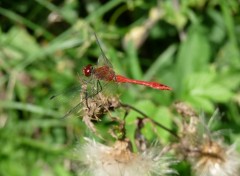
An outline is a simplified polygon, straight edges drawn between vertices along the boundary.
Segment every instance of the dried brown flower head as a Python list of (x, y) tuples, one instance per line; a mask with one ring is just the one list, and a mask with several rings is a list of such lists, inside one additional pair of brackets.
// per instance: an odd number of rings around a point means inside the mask
[(193, 168), (193, 169), (197, 176), (239, 176), (240, 170), (240, 154), (235, 151), (234, 146), (226, 146), (219, 141), (211, 141), (202, 145), (199, 150), (196, 157), (192, 160)]
[[(222, 138), (219, 133), (214, 132), (214, 133), (210, 131), (210, 124), (216, 117), (217, 112), (211, 117), (208, 124), (204, 124), (204, 118), (197, 116), (195, 112), (190, 108), (182, 103), (177, 105), (177, 110), (182, 116), (183, 114), (182, 127), (180, 133), (180, 140), (176, 147), (179, 153), (189, 160), (192, 165), (194, 173), (198, 176), (239, 176), (240, 170), (240, 155), (235, 150), (234, 145), (228, 146), (222, 142)], [(188, 117), (188, 120), (185, 118)]]
[(120, 103), (118, 97), (112, 96), (106, 96), (100, 92), (101, 93), (99, 93), (93, 97), (92, 98), (82, 99), (83, 104), (83, 108), (82, 108), (80, 113), (82, 117), (84, 122), (87, 126), (89, 128), (94, 132), (96, 132), (96, 130), (92, 121), (99, 121), (101, 116), (105, 114), (114, 109), (118, 108), (120, 105)]

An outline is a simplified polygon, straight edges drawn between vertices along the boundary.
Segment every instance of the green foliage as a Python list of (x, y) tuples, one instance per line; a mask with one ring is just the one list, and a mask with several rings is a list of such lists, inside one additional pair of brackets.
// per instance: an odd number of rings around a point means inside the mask
[[(117, 0), (105, 1), (94, 0), (90, 1), (56, 1), (39, 0), (26, 2), (23, 0), (18, 2), (4, 0), (0, 2), (0, 142), (0, 175), (6, 176), (23, 175), (59, 175), (66, 176), (76, 174), (68, 164), (70, 156), (70, 152), (78, 140), (85, 135), (89, 135), (80, 118), (60, 119), (66, 107), (59, 107), (59, 112), (49, 98), (53, 95), (77, 84), (83, 66), (91, 62), (96, 63), (100, 52), (92, 37), (91, 25), (99, 37), (104, 50), (112, 63), (117, 73), (136, 79), (159, 81), (173, 88), (173, 92), (162, 92), (148, 88), (132, 85), (120, 88), (122, 102), (132, 105), (140, 109), (154, 120), (171, 129), (174, 128), (174, 114), (171, 110), (171, 104), (179, 100), (189, 103), (198, 111), (212, 114), (217, 107), (224, 114), (219, 124), (219, 128), (233, 128), (233, 134), (228, 136), (232, 142), (240, 138), (240, 131), (237, 127), (240, 123), (240, 112), (239, 108), (240, 100), (240, 39), (239, 2), (235, 0), (228, 1), (222, 0), (214, 0), (209, 2), (205, 0), (194, 0), (176, 1), (172, 0), (160, 1), (146, 1), (142, 0), (132, 1)], [(122, 41), (128, 32), (137, 27), (144, 28), (144, 24), (150, 20), (149, 13), (152, 8), (156, 8), (164, 14), (159, 19), (147, 32), (147, 36), (140, 48), (135, 47), (134, 43), (128, 43), (127, 47), (122, 46)], [(171, 140), (171, 135), (161, 128), (154, 130), (150, 123), (141, 130), (148, 140), (153, 141), (157, 138), (164, 144), (168, 144)], [(130, 112), (126, 120), (127, 136), (134, 142), (135, 121), (139, 115), (134, 112)], [(189, 165), (182, 163), (178, 169), (180, 173), (189, 175)], [(103, 125), (100, 130), (107, 131), (109, 127)], [(144, 37), (139, 34), (138, 38)]]

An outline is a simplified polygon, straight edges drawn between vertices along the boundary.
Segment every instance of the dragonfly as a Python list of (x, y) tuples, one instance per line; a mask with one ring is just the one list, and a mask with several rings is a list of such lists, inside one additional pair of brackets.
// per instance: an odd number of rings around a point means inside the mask
[(97, 80), (112, 81), (118, 83), (125, 83), (136, 84), (145, 86), (160, 90), (172, 90), (172, 88), (168, 86), (157, 82), (145, 81), (127, 78), (127, 77), (121, 75), (117, 75), (115, 72), (111, 63), (106, 56), (95, 33), (94, 33), (96, 40), (97, 43), (101, 51), (101, 56), (99, 57), (97, 66), (95, 66), (95, 67), (90, 64), (83, 68), (83, 74), (87, 77), (95, 77), (93, 78)]
[[(124, 76), (116, 74), (111, 63), (108, 58), (107, 58), (98, 38), (96, 34), (94, 33), (97, 45), (99, 46), (101, 54), (99, 58), (96, 66), (89, 64), (82, 69), (83, 76), (85, 77), (83, 80), (85, 86), (84, 91), (82, 85), (77, 86), (68, 91), (64, 92), (68, 94), (73, 94), (75, 97), (75, 95), (83, 92), (87, 107), (88, 106), (87, 99), (92, 98), (101, 92), (108, 83), (125, 83), (136, 84), (146, 86), (154, 89), (161, 90), (172, 90), (172, 88), (166, 85), (156, 82), (149, 81), (145, 81), (133, 79), (128, 78)], [(79, 102), (75, 105), (73, 105), (73, 108), (68, 111), (64, 116), (63, 119), (73, 113), (78, 112), (79, 110), (82, 106), (82, 102)], [(54, 95), (49, 99), (54, 99), (59, 96), (58, 95)]]

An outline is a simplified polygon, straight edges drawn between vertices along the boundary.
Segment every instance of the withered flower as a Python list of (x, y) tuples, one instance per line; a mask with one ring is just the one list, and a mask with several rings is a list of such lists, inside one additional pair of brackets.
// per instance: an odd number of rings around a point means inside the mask
[(219, 141), (210, 141), (205, 143), (200, 147), (198, 152), (196, 156), (192, 161), (194, 172), (195, 172), (197, 176), (239, 176), (240, 170), (240, 157), (239, 153), (236, 152), (235, 149), (234, 145), (230, 146), (226, 146)]
[(82, 171), (82, 174), (90, 173), (90, 175), (97, 176), (133, 176), (162, 175), (173, 173), (176, 172), (172, 169), (168, 167), (175, 162), (166, 157), (165, 158), (159, 149), (155, 148), (151, 148), (141, 153), (132, 153), (131, 148), (129, 141), (123, 141), (117, 140), (113, 146), (107, 146), (90, 139), (86, 138), (86, 144), (78, 150), (75, 154), (81, 156), (80, 159), (81, 162), (85, 168), (85, 171)]
[(178, 109), (177, 110), (183, 117), (182, 124), (182, 128), (180, 132), (180, 140), (178, 145), (177, 143), (177, 148), (178, 152), (182, 154), (192, 165), (193, 170), (196, 176), (239, 176), (240, 170), (240, 157), (239, 153), (235, 149), (235, 145), (227, 146), (223, 141), (220, 135), (222, 133), (211, 132), (210, 128), (211, 124), (217, 116), (216, 113), (210, 119), (208, 124), (204, 123), (204, 118), (197, 116), (195, 112), (191, 108), (186, 105), (182, 103), (178, 103), (174, 106)]

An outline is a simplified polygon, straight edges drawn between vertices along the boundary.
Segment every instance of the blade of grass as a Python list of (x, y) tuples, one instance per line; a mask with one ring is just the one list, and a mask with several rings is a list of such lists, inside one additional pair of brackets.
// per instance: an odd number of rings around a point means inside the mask
[(0, 14), (8, 18), (14, 22), (16, 23), (20, 23), (28, 27), (36, 32), (36, 31), (38, 32), (42, 32), (43, 36), (47, 38), (48, 39), (54, 38), (53, 37), (53, 35), (49, 32), (40, 26), (35, 24), (27, 19), (19, 15), (14, 12), (0, 7)]
[(26, 145), (30, 147), (38, 150), (42, 152), (47, 152), (53, 154), (63, 154), (66, 150), (67, 149), (59, 145), (51, 145), (51, 147), (49, 147), (49, 143), (44, 142), (32, 139), (26, 137), (22, 137), (20, 138), (19, 139), (19, 143), (23, 145)]
[(26, 58), (21, 64), (17, 65), (16, 70), (22, 70), (35, 61), (38, 61), (38, 58), (42, 58), (40, 59), (46, 58), (42, 56), (45, 56), (51, 54), (59, 50), (64, 50), (70, 48), (72, 48), (79, 45), (83, 42), (82, 40), (77, 38), (73, 38), (73, 39), (68, 40), (56, 43), (50, 43), (49, 45), (38, 52), (31, 55)]
[(133, 78), (136, 79), (141, 79), (142, 77), (142, 72), (139, 61), (137, 54), (137, 51), (132, 42), (130, 42), (129, 41), (128, 46), (126, 49), (127, 54), (129, 61), (129, 69)]
[(226, 25), (228, 35), (230, 40), (231, 48), (231, 54), (230, 56), (232, 60), (233, 65), (234, 65), (238, 68), (240, 68), (239, 66), (240, 64), (240, 54), (238, 44), (237, 38), (238, 38), (235, 33), (234, 21), (232, 13), (231, 13), (229, 5), (227, 1), (221, 0), (220, 6), (223, 13), (223, 17)]
[(173, 45), (170, 46), (160, 55), (159, 56), (156, 60), (147, 71), (144, 76), (143, 79), (146, 80), (151, 80), (154, 75), (156, 75), (158, 71), (159, 70), (167, 65), (170, 65), (173, 61), (174, 60), (169, 60), (173, 58), (173, 56), (177, 49), (177, 46), (173, 44)]
[(65, 20), (70, 24), (74, 24), (75, 21), (76, 20), (68, 17), (63, 13), (62, 13), (61, 9), (56, 6), (52, 3), (46, 0), (34, 0), (37, 2), (41, 5), (45, 7), (51, 11), (56, 12), (61, 15), (61, 18), (62, 16), (64, 20)]
[(125, 2), (125, 0), (114, 0), (110, 1), (107, 1), (109, 2), (104, 5), (100, 7), (93, 13), (88, 16), (85, 20), (89, 22), (91, 22), (97, 19), (102, 16), (107, 12), (110, 10), (111, 10), (118, 5), (123, 2)]
[(56, 118), (50, 118), (46, 119), (40, 118), (36, 118), (32, 119), (28, 121), (21, 121), (18, 123), (18, 127), (19, 129), (23, 129), (26, 128), (26, 130), (38, 128), (43, 128), (60, 127), (66, 127), (67, 124), (64, 122), (63, 124), (63, 121)]
[(43, 115), (48, 115), (54, 117), (61, 117), (61, 114), (55, 111), (42, 107), (31, 104), (24, 103), (18, 102), (8, 101), (4, 101), (0, 100), (0, 107), (8, 109), (15, 109), (27, 111), (34, 113), (40, 114)]
[(230, 8), (227, 1), (221, 0), (221, 1), (220, 5), (223, 13), (223, 15), (225, 22), (227, 30), (231, 43), (235, 46), (237, 46), (237, 38), (238, 38), (235, 34), (234, 24), (233, 17), (231, 13)]

